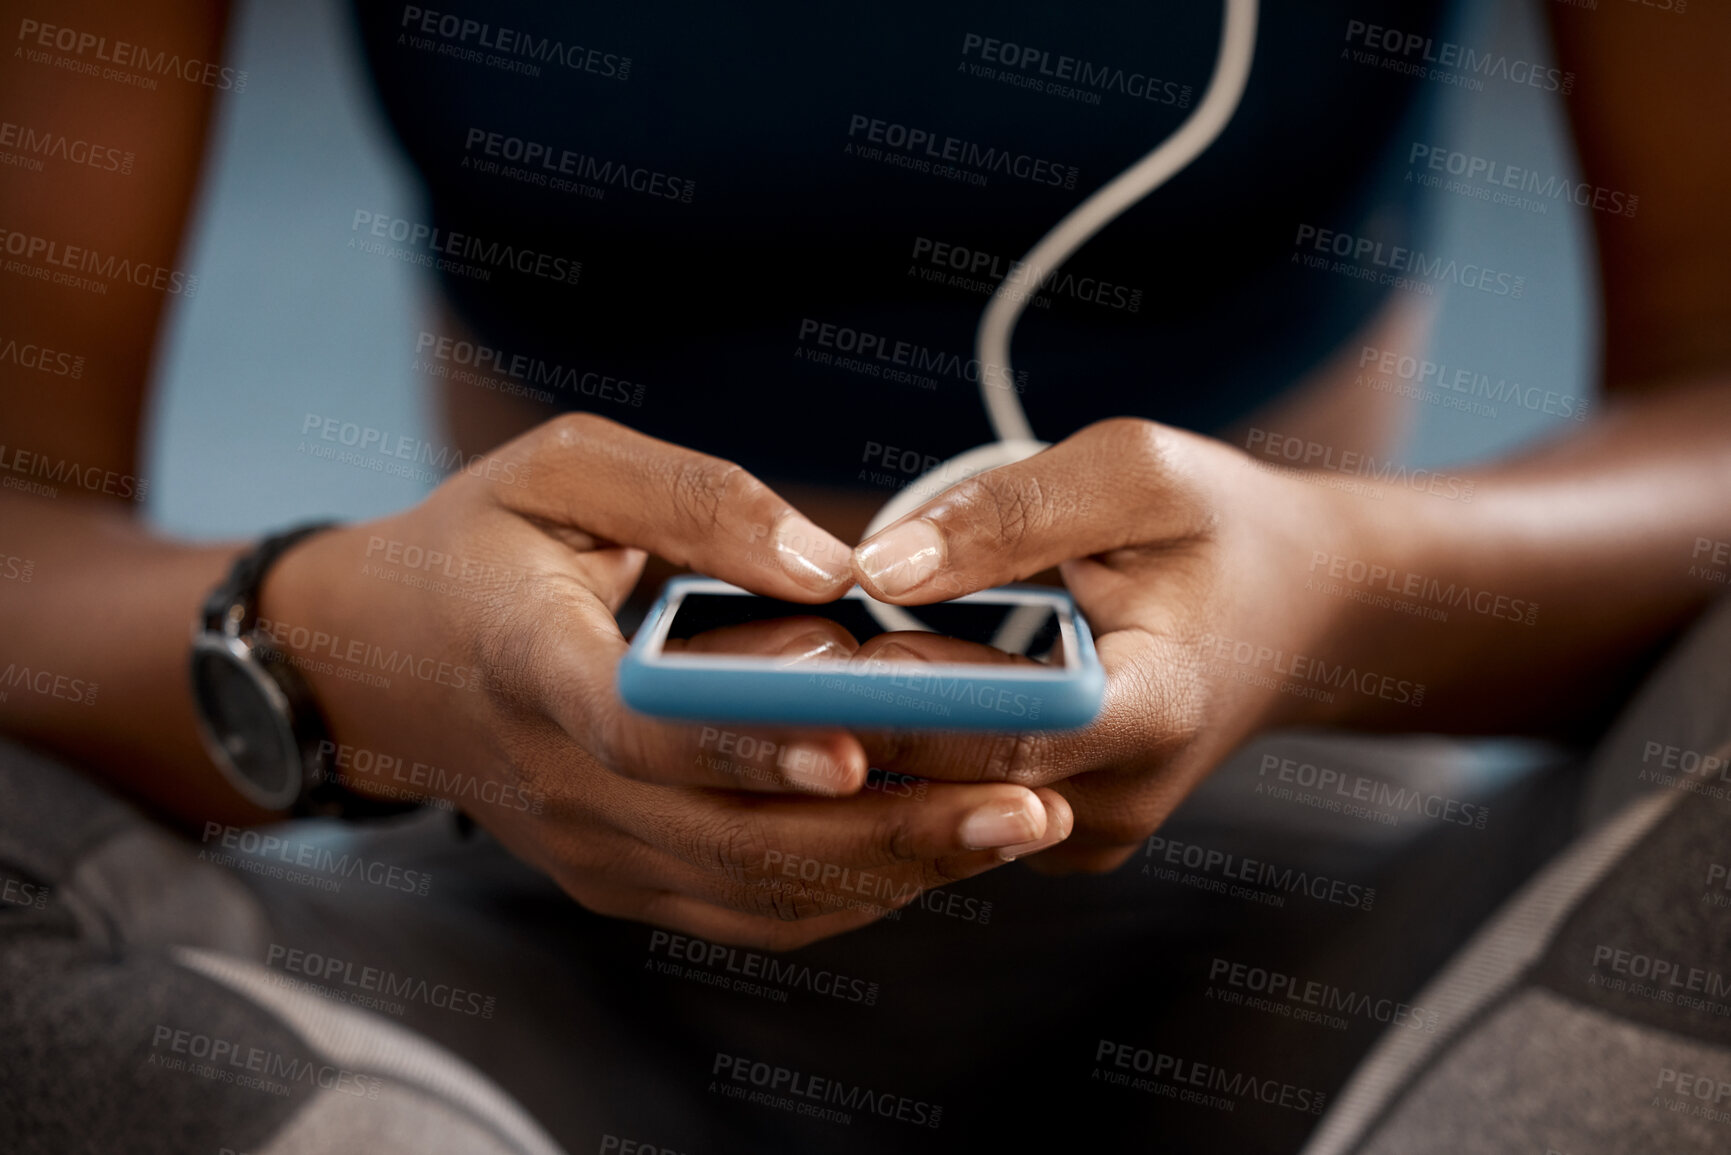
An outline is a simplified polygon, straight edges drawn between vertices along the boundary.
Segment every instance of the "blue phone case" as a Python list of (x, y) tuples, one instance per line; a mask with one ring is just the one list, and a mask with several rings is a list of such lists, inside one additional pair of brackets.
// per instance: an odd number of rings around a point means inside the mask
[[(625, 704), (647, 715), (693, 721), (933, 730), (1043, 731), (1082, 727), (1098, 716), (1106, 684), (1087, 623), (1066, 592), (1050, 587), (1009, 587), (969, 595), (956, 601), (1045, 603), (1064, 609), (1073, 628), (1063, 635), (1076, 654), (1075, 668), (981, 666), (958, 664), (852, 664), (842, 661), (812, 661), (780, 669), (763, 659), (692, 658), (662, 653), (652, 656), (671, 623), (671, 611), (686, 592), (745, 592), (718, 580), (687, 576), (670, 580), (647, 615), (618, 671), (618, 687)], [(848, 597), (866, 597), (857, 587)]]

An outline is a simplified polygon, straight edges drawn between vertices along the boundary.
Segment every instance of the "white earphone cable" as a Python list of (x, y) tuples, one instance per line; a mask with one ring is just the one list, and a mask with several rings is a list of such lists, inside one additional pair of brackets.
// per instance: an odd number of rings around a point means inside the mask
[[(998, 439), (957, 456), (909, 484), (879, 510), (866, 530), (868, 536), (894, 522), (945, 489), (976, 474), (1029, 457), (1047, 446), (1035, 437), (1014, 388), (1010, 346), (1013, 332), (1031, 294), (1082, 246), (1124, 212), (1179, 173), (1218, 139), (1240, 104), (1252, 64), (1258, 15), (1257, 0), (1225, 0), (1221, 41), (1214, 71), (1203, 99), (1175, 133), (1072, 210), (1035, 244), (1021, 262), (1032, 272), (1032, 286), (1021, 288), (1004, 279), (985, 306), (975, 338), (981, 394), (989, 422)], [(888, 629), (924, 629), (906, 611), (885, 615), (895, 608), (869, 599), (866, 604)]]

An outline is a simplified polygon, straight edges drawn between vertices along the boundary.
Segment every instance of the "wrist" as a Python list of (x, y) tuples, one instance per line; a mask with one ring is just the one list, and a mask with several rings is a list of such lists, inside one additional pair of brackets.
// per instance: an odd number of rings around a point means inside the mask
[(468, 742), (468, 735), (486, 735), (483, 672), (465, 652), (442, 639), (466, 636), (464, 622), (444, 616), (454, 608), (419, 588), (386, 580), (395, 573), (367, 561), (369, 540), (418, 536), (394, 523), (340, 527), (302, 543), (284, 555), (268, 576), (260, 597), (261, 626), (310, 688), (324, 723), (322, 772), (356, 794), (373, 801), (458, 806), (475, 796), (477, 779), (470, 769), (488, 762), (485, 742)]
[(340, 580), (351, 552), (352, 529), (336, 527), (295, 544), (281, 555), (267, 573), (259, 589), (256, 627), (305, 685), (318, 714), (321, 732), (317, 764), (321, 777), (374, 801), (412, 801), (377, 773), (381, 760), (366, 748), (366, 717), (377, 704), (367, 701), (369, 687), (365, 670), (346, 660), (345, 648), (354, 634), (347, 626), (364, 612), (354, 604), (354, 582)]
[(1255, 486), (1245, 504), (1245, 542), (1231, 563), (1245, 575), (1235, 619), (1242, 624), (1229, 632), (1237, 649), (1252, 655), (1242, 662), (1234, 655), (1233, 669), (1260, 691), (1250, 714), (1251, 732), (1287, 727), (1357, 725), (1389, 703), (1422, 699), (1423, 690), (1382, 646), (1394, 611), (1387, 584), (1417, 566), (1427, 539), (1425, 511), (1408, 495), (1384, 489), (1379, 499), (1329, 484), (1327, 475), (1283, 471), (1273, 474), (1257, 471), (1263, 483)]
[(1439, 553), (1438, 503), (1421, 494), (1389, 488), (1376, 501), (1356, 491), (1319, 490), (1321, 515), (1311, 523), (1316, 529), (1298, 580), (1307, 611), (1297, 616), (1307, 623), (1308, 682), (1324, 692), (1301, 704), (1281, 723), (1344, 726), (1380, 725), (1392, 719), (1402, 729), (1417, 728), (1428, 687), (1422, 645), (1428, 625), (1421, 593)]

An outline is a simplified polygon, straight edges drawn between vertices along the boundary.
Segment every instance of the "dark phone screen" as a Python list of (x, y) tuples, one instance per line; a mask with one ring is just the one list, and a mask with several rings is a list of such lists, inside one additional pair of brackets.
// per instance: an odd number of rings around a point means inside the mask
[(731, 657), (861, 659), (876, 657), (886, 661), (997, 664), (1036, 663), (1055, 666), (1065, 665), (1058, 610), (1047, 604), (945, 603), (910, 608), (934, 632), (886, 631), (858, 599), (848, 598), (821, 605), (799, 604), (761, 596), (696, 593), (686, 595), (677, 608), (667, 634), (663, 652), (684, 657)]

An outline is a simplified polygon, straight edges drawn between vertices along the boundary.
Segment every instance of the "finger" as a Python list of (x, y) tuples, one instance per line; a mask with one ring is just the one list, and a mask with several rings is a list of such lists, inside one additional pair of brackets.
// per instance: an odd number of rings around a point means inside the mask
[(498, 698), (528, 705), (564, 733), (551, 743), (563, 749), (566, 740), (606, 768), (623, 777), (649, 783), (757, 791), (793, 791), (826, 795), (849, 794), (863, 785), (868, 767), (860, 742), (845, 731), (819, 728), (704, 725), (658, 719), (629, 710), (618, 696), (615, 673), (629, 646), (593, 592), (570, 582), (559, 599), (526, 600), (501, 612), (512, 615), (492, 624), (481, 638), (481, 663)]
[(1201, 768), (1180, 761), (1163, 767), (1141, 766), (1091, 772), (1065, 780), (1057, 786), (1073, 809), (1075, 826), (1071, 838), (1030, 860), (1031, 867), (1042, 873), (1102, 873), (1114, 870), (1146, 843), (1147, 837), (1166, 822), (1201, 777)]
[[(852, 864), (832, 867), (808, 853), (770, 851), (762, 869), (732, 869), (725, 866), (728, 843), (719, 837), (723, 824), (700, 817), (694, 825), (698, 838), (714, 843), (703, 851), (708, 860), (697, 865), (662, 845), (633, 836), (615, 850), (608, 871), (598, 879), (592, 871), (565, 879), (566, 868), (556, 860), (551, 871), (578, 898), (597, 910), (604, 898), (596, 892), (611, 879), (630, 879), (628, 886), (677, 893), (720, 909), (785, 921), (809, 920), (849, 912), (877, 917), (914, 902), (922, 893), (1005, 864), (1009, 859), (998, 851), (973, 851), (928, 863), (911, 862), (864, 866)], [(1058, 823), (1049, 823), (1044, 841), (1051, 842), (1068, 829), (1067, 811), (1056, 797)], [(648, 809), (652, 788), (641, 787), (614, 801)], [(714, 806), (731, 806), (730, 799), (717, 799)]]
[(999, 848), (996, 852), (1001, 859), (1008, 862), (1031, 855), (1036, 855), (1062, 844), (1072, 835), (1074, 828), (1074, 812), (1067, 798), (1057, 790), (1042, 787), (1035, 790), (1047, 815), (1047, 828), (1039, 838), (1022, 843)]
[(832, 600), (851, 583), (850, 549), (799, 513), (771, 489), (737, 465), (652, 438), (593, 414), (570, 414), (542, 424), (502, 449), (500, 455), (527, 467), (532, 484), (493, 487), (508, 508), (544, 523), (550, 532), (588, 548), (600, 540), (649, 550), (668, 560), (766, 595), (804, 603)]
[(606, 707), (606, 718), (591, 719), (590, 733), (603, 733), (606, 737), (586, 739), (588, 754), (616, 775), (646, 784), (756, 793), (793, 793), (830, 797), (852, 795), (863, 786), (870, 765), (858, 740), (846, 732), (663, 722), (636, 714), (622, 707)]
[(642, 549), (619, 547), (578, 554), (572, 561), (593, 590), (601, 596), (610, 614), (616, 616), (641, 578), (648, 556)]
[(936, 784), (919, 800), (868, 791), (832, 801), (762, 794), (719, 796), (691, 790), (644, 797), (641, 810), (622, 819), (637, 837), (701, 869), (744, 883), (773, 878), (800, 878), (828, 889), (849, 872), (921, 865), (920, 886), (953, 882), (958, 875), (941, 872), (934, 864), (987, 851), (978, 861), (964, 864), (982, 869), (1003, 860), (995, 851), (1040, 840), (1048, 833), (1048, 814), (1040, 795), (1019, 786)]
[(669, 652), (735, 655), (784, 658), (792, 662), (822, 659), (845, 660), (859, 648), (859, 643), (849, 631), (838, 622), (813, 615), (799, 615), (715, 628), (682, 639), (666, 638), (662, 647)]
[(587, 747), (612, 772), (644, 783), (738, 791), (779, 793), (791, 791), (828, 797), (854, 794), (864, 783), (869, 766), (859, 740), (846, 732), (709, 724), (672, 723), (637, 715), (620, 705), (589, 712), (601, 736)]
[(1103, 634), (1095, 642), (1106, 679), (1101, 711), (1093, 722), (1079, 730), (1006, 732), (938, 731), (861, 732), (858, 736), (872, 767), (918, 778), (965, 782), (1008, 782), (1032, 787), (1054, 783), (1088, 771), (1161, 757), (1193, 732), (1196, 707), (1186, 661), (1171, 647), (1138, 630), (1129, 629)]
[(1195, 450), (1188, 436), (1143, 420), (1115, 419), (1095, 424), (1026, 460), (987, 471), (954, 486), (859, 545), (852, 556), (856, 580), (876, 599), (898, 604), (924, 604), (1027, 578), (1062, 562), (1122, 548), (1180, 540), (1206, 531), (1208, 519), (1188, 461)]
[[(704, 850), (710, 860), (700, 867), (646, 844), (636, 866), (640, 875), (654, 878), (661, 886), (726, 908), (787, 920), (803, 920), (847, 910), (880, 912), (905, 907), (926, 891), (950, 885), (1062, 842), (1074, 826), (1067, 800), (1052, 790), (1035, 793), (1046, 818), (1041, 836), (994, 849), (966, 850), (924, 858), (912, 844), (886, 855), (879, 846), (849, 849), (802, 823), (791, 846), (777, 843), (791, 834), (766, 822), (761, 830), (745, 835), (737, 825), (718, 828), (725, 833)], [(856, 805), (845, 820), (859, 826), (872, 821), (856, 813), (868, 807)]]

